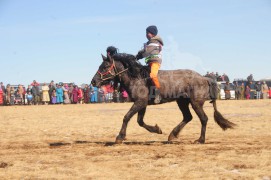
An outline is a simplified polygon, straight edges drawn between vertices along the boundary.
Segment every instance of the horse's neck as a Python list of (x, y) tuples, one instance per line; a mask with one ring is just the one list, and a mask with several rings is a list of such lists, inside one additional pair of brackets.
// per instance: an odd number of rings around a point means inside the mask
[(143, 79), (139, 80), (141, 79), (131, 79), (131, 78), (127, 76), (126, 78), (122, 78), (120, 81), (120, 83), (121, 87), (122, 87), (127, 91), (130, 96), (134, 88), (138, 86), (141, 86), (146, 83), (139, 82), (144, 80)]

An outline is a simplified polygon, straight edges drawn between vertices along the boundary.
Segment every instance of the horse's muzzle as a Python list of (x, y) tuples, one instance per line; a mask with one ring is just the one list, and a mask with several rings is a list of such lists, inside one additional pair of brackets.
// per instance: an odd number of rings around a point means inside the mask
[(98, 89), (101, 85), (101, 82), (96, 82), (95, 78), (94, 80), (93, 78), (91, 82), (92, 86), (98, 87)]

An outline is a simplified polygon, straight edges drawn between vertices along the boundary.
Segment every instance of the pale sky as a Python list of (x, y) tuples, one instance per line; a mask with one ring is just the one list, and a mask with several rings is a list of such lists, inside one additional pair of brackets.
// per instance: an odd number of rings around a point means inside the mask
[(90, 83), (102, 60), (101, 53), (105, 54), (107, 46), (114, 45), (122, 52), (136, 54), (147, 40), (145, 34), (146, 27), (155, 24), (158, 28), (158, 33), (164, 40), (162, 69), (191, 69), (205, 75), (206, 71), (224, 73), (229, 75), (231, 81), (235, 78), (246, 78), (251, 72), (256, 80), (267, 77), (271, 77), (270, 65), (271, 57), (271, 0), (154, 0), (76, 0), (0, 0), (0, 80), (6, 84), (19, 84), (29, 85), (34, 79), (41, 83), (50, 81), (61, 82)]

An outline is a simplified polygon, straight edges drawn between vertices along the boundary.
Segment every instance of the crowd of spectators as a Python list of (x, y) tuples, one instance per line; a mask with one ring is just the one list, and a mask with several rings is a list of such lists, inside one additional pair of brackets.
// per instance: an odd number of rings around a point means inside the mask
[(231, 88), (229, 82), (226, 82), (225, 87), (224, 85), (225, 99), (231, 99), (231, 95), (230, 90), (233, 89), (235, 93), (235, 99), (240, 100), (247, 99), (271, 99), (271, 87), (268, 87), (267, 83), (264, 81), (262, 82), (258, 81), (254, 83), (251, 81), (241, 82), (239, 85), (238, 81), (235, 81), (233, 84), (233, 88)]
[(5, 86), (1, 81), (0, 86), (0, 105), (6, 105), (23, 104), (27, 105), (54, 104), (77, 104), (100, 103), (108, 103), (113, 102), (117, 103), (122, 102), (128, 102), (129, 98), (128, 94), (124, 89), (120, 89), (119, 86), (113, 86), (113, 84), (106, 85), (99, 88), (94, 86), (90, 85), (79, 86), (73, 83), (56, 83), (55, 85), (54, 80), (49, 83), (43, 83), (41, 84), (34, 80), (27, 88), (20, 84), (16, 86), (8, 84)]
[[(5, 86), (2, 81), (0, 84), (0, 105), (29, 104), (27, 105), (52, 104), (77, 104), (100, 103), (108, 103), (113, 102), (117, 103), (122, 102), (126, 102), (130, 101), (128, 94), (124, 89), (114, 85), (112, 83), (101, 87), (100, 88), (90, 85), (79, 86), (73, 83), (57, 83), (55, 84), (53, 80), (49, 83), (43, 83), (41, 84), (34, 80), (26, 89), (22, 84), (16, 85), (12, 85), (8, 84)], [(231, 90), (235, 90), (235, 99), (266, 99), (271, 98), (271, 84), (268, 85), (265, 81), (255, 81), (252, 74), (249, 75), (246, 80), (237, 81), (233, 81), (233, 84), (229, 84), (229, 77), (224, 72), (221, 76), (217, 71), (216, 73), (212, 72), (211, 73), (207, 72), (205, 76), (213, 79), (218, 82), (225, 82), (222, 88), (225, 94), (225, 99), (231, 99)], [(219, 100), (220, 98), (221, 87), (219, 85), (218, 98)]]
[(203, 76), (211, 78), (217, 81), (223, 81), (227, 82), (228, 81), (229, 82), (230, 81), (228, 75), (227, 76), (224, 72), (221, 76), (217, 71), (216, 73), (212, 72), (210, 72), (212, 73), (208, 72)]
[[(212, 79), (216, 81), (217, 82), (224, 82), (223, 86), (222, 87), (225, 94), (225, 99), (231, 99), (231, 91), (232, 89), (235, 93), (235, 99), (239, 100), (240, 99), (266, 99), (270, 98), (271, 100), (271, 85), (269, 88), (268, 85), (265, 81), (254, 81), (253, 74), (251, 74), (246, 78), (248, 79), (241, 79), (233, 81), (233, 84), (230, 84), (230, 80), (227, 74), (223, 73), (221, 76), (217, 71), (216, 73), (212, 72), (211, 73), (207, 72), (204, 76)], [(218, 95), (218, 99), (222, 98), (221, 97), (220, 93), (221, 89), (221, 85), (222, 84), (218, 83), (218, 89), (219, 87)]]

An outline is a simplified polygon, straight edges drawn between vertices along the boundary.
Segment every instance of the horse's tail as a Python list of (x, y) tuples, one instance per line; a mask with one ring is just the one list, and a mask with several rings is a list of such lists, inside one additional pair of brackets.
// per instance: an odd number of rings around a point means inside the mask
[(227, 130), (229, 128), (233, 129), (236, 124), (233, 123), (223, 117), (221, 113), (217, 110), (216, 101), (217, 100), (213, 100), (212, 104), (213, 102), (214, 112), (214, 117), (215, 121), (223, 130)]

